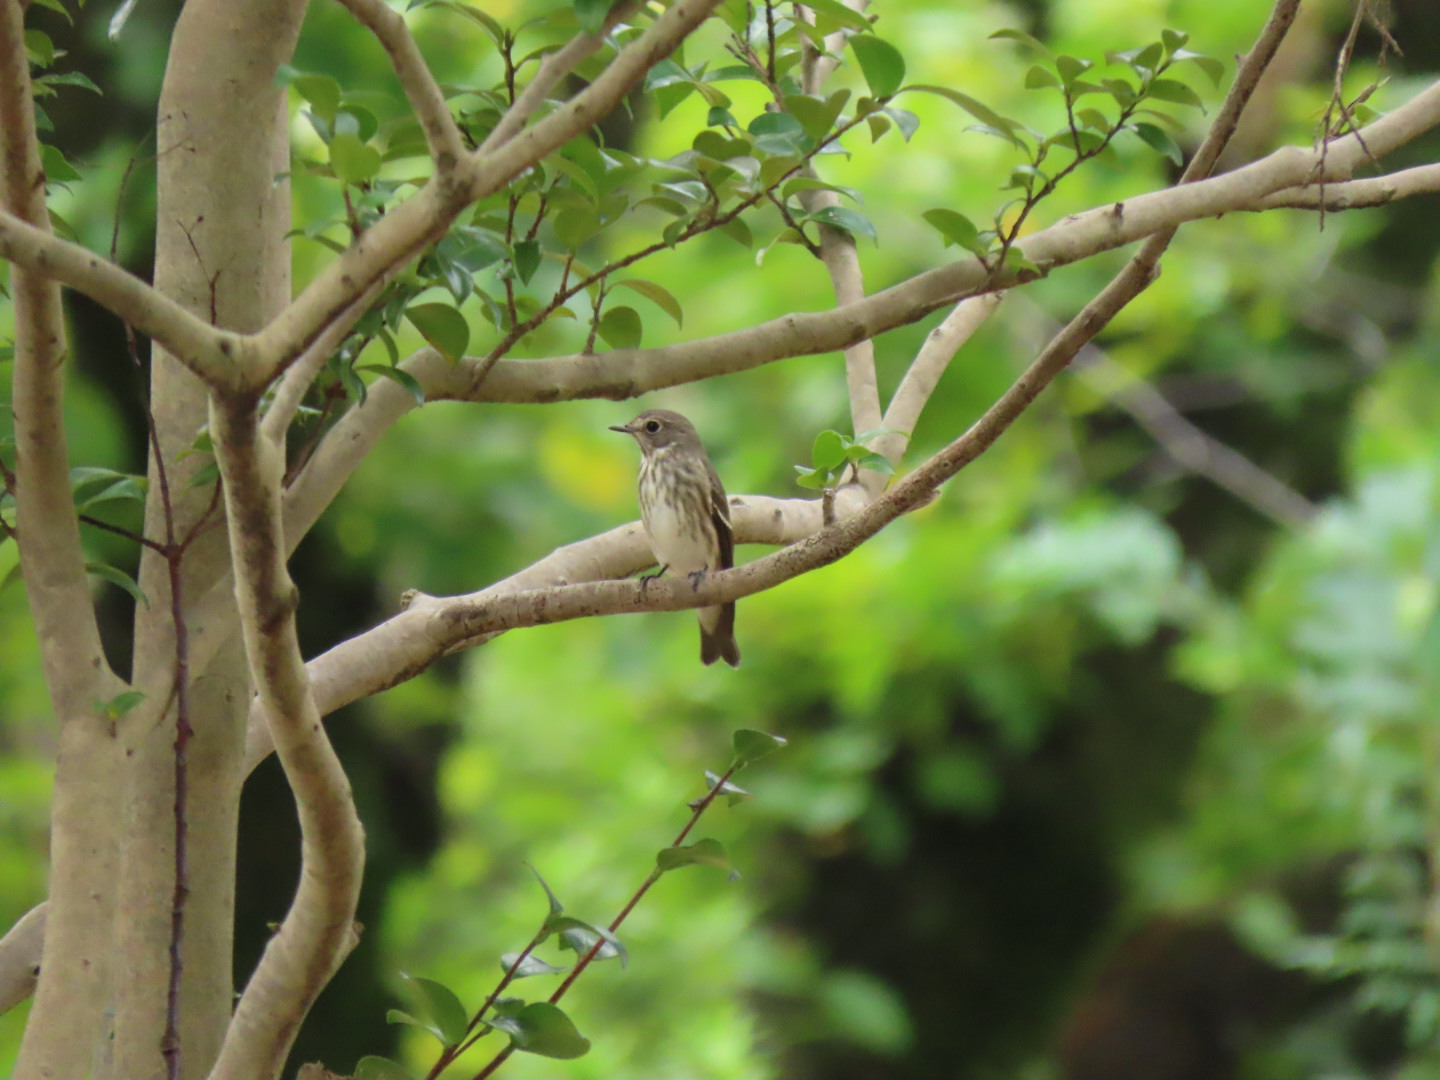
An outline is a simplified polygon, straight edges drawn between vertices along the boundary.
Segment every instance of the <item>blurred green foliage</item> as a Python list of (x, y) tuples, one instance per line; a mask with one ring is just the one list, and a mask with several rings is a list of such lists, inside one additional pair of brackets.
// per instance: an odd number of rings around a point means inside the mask
[[(1240, 215), (1183, 229), (1158, 280), (1097, 343), (1128, 372), (1152, 382), (1195, 422), (1315, 502), (1313, 523), (1286, 529), (1176, 466), (1092, 381), (1066, 378), (940, 497), (839, 563), (739, 605), (746, 664), (736, 673), (697, 666), (688, 616), (657, 615), (571, 623), (507, 635), (334, 721), (364, 728), (347, 752), (374, 841), (366, 943), (379, 948), (368, 991), (410, 1008), (400, 971), (442, 980), (473, 1010), (546, 912), (530, 863), (578, 918), (606, 924), (643, 879), (742, 726), (786, 735), (791, 747), (745, 774), (752, 801), (712, 810), (700, 832), (723, 841), (741, 879), (704, 865), (664, 877), (624, 927), (630, 962), (591, 969), (565, 1003), (592, 1051), (572, 1063), (518, 1055), (504, 1067), (512, 1077), (1077, 1076), (1084, 1012), (1128, 939), (1161, 919), (1228, 926), (1258, 967), (1297, 974), (1306, 991), (1250, 1014), (1232, 1073), (1256, 1078), (1440, 1076), (1440, 996), (1433, 936), (1435, 894), (1440, 436), (1434, 197), (1365, 213)], [(314, 651), (390, 610), (401, 588), (469, 592), (569, 542), (634, 517), (634, 448), (605, 431), (637, 406), (579, 401), (541, 409), (427, 404), (383, 440), (298, 559), (306, 608), (342, 603), (344, 619), (312, 628)], [(1188, 29), (1192, 47), (1221, 58), (1247, 50), (1263, 14), (1252, 0), (1058, 0), (1005, 5), (888, 0), (876, 29), (903, 54), (909, 81), (955, 87), (1044, 130), (1064, 121), (1053, 90), (1024, 89), (1032, 57), (992, 32), (1023, 28), (1057, 51), (1094, 59)], [(934, 95), (905, 95), (919, 128), (821, 163), (824, 178), (859, 191), (879, 242), (859, 241), (871, 290), (954, 256), (922, 213), (942, 205), (986, 223), (1005, 200), (1016, 152)], [(730, 491), (798, 495), (791, 464), (810, 460), (817, 431), (848, 428), (841, 360), (833, 355), (791, 361), (648, 398), (694, 418)], [(87, 11), (67, 48), (103, 89), (112, 129), (55, 101), (56, 138), (87, 178), (53, 199), (83, 241), (105, 252), (127, 162), (144, 140), (171, 7), (140, 5), (119, 48), (103, 42), (104, 14)], [(41, 899), (51, 727), (20, 588), (0, 591), (0, 923)], [(798, 245), (754, 253), (712, 234), (643, 264), (684, 306), (684, 331), (641, 296), (646, 345), (699, 337), (830, 302), (824, 270)], [(912, 462), (963, 430), (1025, 364), (1047, 322), (1066, 320), (1120, 265), (1116, 252), (1027, 287), (957, 358), (916, 432)], [(78, 362), (69, 400), (75, 463), (135, 469), (134, 391), (77, 305)], [(386, 122), (404, 111), (377, 48), (335, 5), (314, 5), (294, 68), (331, 77)], [(429, 1034), (395, 1027), (341, 975), (318, 1016), (332, 1069), (391, 1048), (418, 1069), (434, 1058)], [(1132, 137), (1072, 176), (1032, 214), (1028, 228), (1166, 184), (1169, 163)], [(441, 9), (410, 17), (434, 70), (456, 84), (494, 77), (495, 49)], [(1311, 141), (1330, 87), (1321, 63), (1268, 97), (1264, 144)], [(692, 95), (659, 124), (642, 104), (614, 136), (641, 157), (677, 154), (706, 119), (709, 103)], [(120, 259), (144, 268), (154, 151), (141, 151), (121, 204)], [(1422, 6), (1397, 4), (1408, 57), (1370, 104), (1402, 101), (1440, 59), (1405, 36)], [(345, 214), (333, 180), (296, 175), (296, 226)], [(931, 324), (896, 330), (876, 342), (883, 391), (892, 390)], [(653, 240), (642, 223), (623, 217), (586, 249), (595, 263)], [(578, 349), (584, 326), (547, 324), (517, 346), (525, 356)], [(1296, 32), (1327, 57), (1349, 14), (1333, 2)], [(300, 283), (331, 258), (322, 244), (295, 242)], [(293, 130), (299, 155), (320, 152), (297, 91)], [(499, 333), (471, 301), (470, 351), (490, 347)], [(0, 1063), (13, 1056), (24, 1009), (0, 1019)], [(381, 829), (385, 816), (434, 816), (434, 833)], [(96, 560), (124, 563), (123, 541), (92, 533)], [(1365, 40), (1349, 81), (1358, 89), (1377, 77)], [(1192, 148), (1206, 119), (1187, 109), (1178, 145)], [(493, 4), (485, 10), (506, 23), (545, 5)], [(392, 760), (416, 761), (413, 787), (396, 786)], [(395, 329), (401, 355), (425, 340), (405, 324)], [(558, 976), (536, 976), (523, 990), (547, 995)], [(734, 99), (753, 110), (764, 95), (742, 85)], [(850, 68), (837, 83), (864, 92), (864, 73)], [(14, 545), (0, 545), (0, 577), (14, 565)], [(1226, 987), (1226, 1004), (1244, 1007), (1246, 987)]]

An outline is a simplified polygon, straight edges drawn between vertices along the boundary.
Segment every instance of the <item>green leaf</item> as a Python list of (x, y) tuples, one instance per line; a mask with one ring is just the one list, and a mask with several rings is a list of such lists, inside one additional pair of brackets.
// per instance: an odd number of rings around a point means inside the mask
[(528, 284), (541, 262), (541, 250), (539, 242), (535, 240), (517, 242), (514, 246), (514, 266), (517, 275), (522, 284)]
[(128, 713), (145, 700), (146, 695), (142, 692), (137, 690), (129, 690), (116, 696), (107, 702), (95, 702), (94, 707), (96, 712), (110, 719), (119, 719)]
[(732, 734), (735, 767), (747, 765), (768, 755), (786, 745), (788, 740), (779, 736), (752, 729), (739, 729)]
[(546, 895), (549, 906), (549, 913), (552, 917), (563, 912), (563, 906), (545, 880), (535, 868), (527, 863), (527, 865), (536, 878)]
[[(850, 457), (851, 462), (857, 466), (884, 475), (891, 475), (895, 472), (892, 463), (882, 454), (866, 451), (857, 455), (853, 453)], [(864, 447), (856, 447), (860, 450)]]
[[(726, 797), (728, 805), (733, 806), (751, 798), (751, 793), (728, 780), (721, 782), (721, 777), (707, 769), (704, 774), (707, 786), (707, 795), (710, 790), (714, 790), (717, 784), (721, 786), (717, 794)], [(692, 801), (689, 805), (692, 810), (697, 808), (704, 796)]]
[(1222, 61), (1204, 54), (1185, 49), (1178, 49), (1173, 52), (1173, 59), (1178, 62), (1189, 62), (1194, 64), (1202, 70), (1217, 88), (1220, 84), (1224, 75), (1224, 65)]
[(362, 142), (357, 134), (348, 133), (335, 134), (329, 145), (331, 165), (337, 177), (345, 183), (358, 185), (369, 181), (376, 176), (381, 165), (381, 156), (378, 150)]
[(1197, 107), (1203, 109), (1203, 101), (1194, 90), (1184, 83), (1173, 79), (1158, 78), (1151, 81), (1148, 87), (1148, 96), (1158, 100)]
[(609, 930), (569, 916), (558, 916), (546, 921), (548, 931), (559, 934), (561, 947), (573, 951), (579, 956), (585, 955), (599, 941), (601, 945), (595, 956), (596, 961), (619, 958), (622, 968), (628, 965), (628, 953), (622, 942)]
[(1010, 40), (1042, 56), (1049, 58), (1052, 54), (1046, 46), (1033, 36), (1020, 30), (1005, 28), (988, 35), (990, 40)]
[(497, 1015), (492, 1022), (494, 1027), (507, 1033), (517, 1049), (546, 1057), (565, 1060), (579, 1058), (589, 1051), (591, 1042), (580, 1034), (568, 1016), (558, 1007), (548, 1002), (531, 1002), (512, 1015)]
[(1170, 135), (1157, 125), (1142, 122), (1133, 124), (1133, 129), (1137, 135), (1151, 147), (1169, 158), (1177, 166), (1183, 165), (1183, 153)]
[(81, 179), (81, 175), (70, 163), (59, 149), (49, 144), (41, 144), (39, 148), (42, 166), (47, 182), (61, 184)]
[(1035, 65), (1028, 70), (1023, 84), (1026, 89), (1039, 89), (1053, 87), (1059, 87), (1061, 83), (1057, 75), (1049, 68), (1039, 65)]
[(840, 467), (845, 461), (846, 440), (838, 431), (826, 429), (817, 434), (812, 447), (812, 464), (817, 471), (832, 471)]
[(357, 1062), (354, 1072), (355, 1080), (412, 1080), (411, 1074), (397, 1062), (377, 1055), (366, 1055)]
[(816, 0), (815, 4), (807, 2), (803, 5), (818, 15), (834, 20), (840, 26), (851, 30), (865, 31), (870, 28), (870, 22), (864, 15), (850, 8), (839, 0)]
[(435, 1024), (447, 1045), (453, 1045), (465, 1038), (468, 1028), (468, 1014), (454, 993), (446, 986), (434, 980), (401, 973), (403, 977), (414, 987), (422, 1016)]
[(798, 474), (796, 483), (805, 488), (818, 490), (829, 486), (830, 480), (830, 472), (817, 470), (805, 466), (795, 465)]
[(334, 78), (321, 74), (300, 74), (291, 79), (291, 84), (316, 112), (328, 122), (333, 122), (341, 100), (341, 87)]
[(426, 401), (424, 389), (415, 377), (403, 369), (388, 365), (371, 364), (359, 366), (358, 370), (374, 373), (382, 377), (390, 379), (398, 384), (411, 394), (417, 405), (424, 405)]
[(571, 206), (559, 211), (552, 220), (552, 225), (556, 239), (567, 248), (575, 251), (602, 229), (602, 223), (593, 209), (587, 206)]
[(935, 94), (944, 97), (959, 106), (990, 129), (990, 133), (996, 134), (1019, 147), (1024, 146), (1017, 133), (1019, 126), (1017, 122), (1003, 116), (973, 97), (947, 87), (924, 84), (915, 84), (905, 88), (906, 92), (917, 91)]
[(405, 312), (406, 316), (426, 340), (431, 345), (452, 363), (456, 363), (463, 357), (469, 342), (469, 327), (463, 315), (454, 307), (436, 302), (409, 306)]
[(1161, 41), (1165, 50), (1173, 55), (1178, 50), (1187, 44), (1189, 40), (1189, 34), (1183, 31), (1164, 29), (1161, 34)]
[(417, 1027), (430, 1033), (443, 1046), (449, 1045), (442, 1032), (435, 1024), (421, 1020), (402, 1010), (393, 1008), (386, 1011), (386, 1023), (405, 1025)]
[[(516, 979), (539, 975), (564, 973), (570, 970), (568, 965), (552, 965), (529, 953), (519, 964), (512, 977)], [(523, 954), (516, 952), (503, 954), (501, 958), (501, 967), (504, 972), (509, 973)]]
[(848, 43), (855, 55), (872, 96), (878, 99), (887, 99), (899, 91), (904, 82), (905, 62), (899, 51), (891, 44), (871, 34), (857, 34), (849, 39)]
[(866, 216), (853, 208), (838, 206), (824, 207), (810, 216), (809, 220), (815, 221), (838, 228), (848, 233), (853, 237), (857, 234), (865, 235), (878, 244), (878, 239), (873, 225)]
[(946, 208), (937, 208), (923, 212), (922, 218), (941, 233), (945, 246), (955, 244), (978, 255), (985, 254), (985, 247), (980, 240), (977, 227), (964, 215)]
[(682, 867), (694, 865), (707, 865), (729, 870), (733, 868), (723, 844), (717, 840), (706, 838), (692, 844), (662, 849), (656, 856), (656, 867), (662, 874)]
[(129, 594), (138, 604), (149, 607), (148, 599), (131, 576), (116, 568), (107, 565), (95, 563), (85, 563), (85, 569), (87, 573), (100, 578), (121, 588)]
[(587, 33), (593, 34), (598, 32), (602, 27), (607, 16), (617, 0), (573, 0), (574, 9), (581, 29)]
[(609, 308), (605, 311), (597, 327), (598, 335), (613, 348), (637, 348), (642, 340), (643, 324), (638, 312), (632, 308), (624, 305)]
[(638, 293), (657, 305), (675, 321), (678, 327), (683, 327), (683, 311), (672, 293), (659, 284), (641, 279), (626, 279), (614, 283), (615, 286), (622, 286)]

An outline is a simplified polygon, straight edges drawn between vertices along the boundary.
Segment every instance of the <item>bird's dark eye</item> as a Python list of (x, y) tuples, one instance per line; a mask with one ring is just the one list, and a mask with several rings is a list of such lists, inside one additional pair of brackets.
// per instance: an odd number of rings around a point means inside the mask
[(651, 434), (655, 434), (659, 432), (662, 425), (658, 420), (652, 419), (645, 423), (644, 427), (646, 432)]

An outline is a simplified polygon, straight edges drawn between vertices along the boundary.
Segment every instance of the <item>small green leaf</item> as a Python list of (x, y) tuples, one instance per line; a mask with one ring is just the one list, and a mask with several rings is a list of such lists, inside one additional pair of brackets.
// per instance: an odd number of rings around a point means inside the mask
[(105, 716), (110, 719), (118, 719), (124, 716), (145, 700), (146, 695), (142, 692), (137, 690), (129, 690), (116, 696), (107, 702), (96, 702), (94, 706), (96, 712)]
[(866, 451), (858, 455), (852, 455), (850, 461), (857, 466), (884, 475), (891, 475), (895, 472), (892, 463), (882, 454)]
[(1137, 135), (1153, 149), (1168, 157), (1177, 166), (1183, 165), (1183, 154), (1180, 148), (1166, 131), (1156, 125), (1141, 122), (1133, 124), (1133, 129)]
[(571, 1060), (582, 1056), (590, 1050), (590, 1041), (581, 1035), (567, 1015), (558, 1007), (548, 1002), (532, 1002), (510, 1015), (497, 1015), (493, 1021), (493, 1026), (507, 1033), (517, 1048), (523, 1051), (554, 1059)]
[(1056, 74), (1048, 68), (1040, 65), (1035, 65), (1028, 70), (1023, 84), (1026, 89), (1038, 89), (1061, 86), (1060, 81)]
[(637, 348), (642, 340), (643, 324), (638, 312), (632, 308), (624, 305), (608, 308), (603, 314), (597, 328), (597, 335), (613, 348)]
[(614, 282), (615, 286), (622, 286), (638, 293), (657, 305), (675, 321), (678, 327), (683, 327), (683, 312), (677, 300), (671, 292), (657, 283), (641, 279), (627, 279)]
[(361, 1058), (355, 1066), (354, 1075), (357, 1080), (412, 1080), (411, 1074), (397, 1062), (377, 1055), (368, 1055)]
[(514, 246), (514, 266), (517, 275), (522, 284), (528, 284), (540, 264), (542, 255), (540, 245), (537, 240), (518, 241)]
[(768, 755), (786, 745), (788, 740), (779, 736), (751, 729), (738, 729), (733, 735), (734, 763), (737, 767), (747, 765)]
[(535, 868), (536, 867), (526, 864), (534, 875), (546, 895), (549, 907), (549, 914), (553, 916), (561, 914), (564, 910), (561, 902), (545, 880)]
[(916, 84), (905, 88), (906, 92), (917, 91), (935, 94), (946, 98), (959, 106), (987, 127), (987, 133), (999, 135), (1019, 147), (1024, 146), (1017, 133), (1019, 126), (1017, 122), (1001, 115), (975, 98), (961, 92), (943, 86)]
[[(728, 780), (721, 783), (721, 777), (707, 769), (704, 774), (707, 786), (707, 797), (709, 792), (715, 789), (717, 784), (721, 786), (717, 794), (726, 797), (728, 805), (733, 806), (751, 798), (751, 793)], [(697, 808), (706, 795), (689, 802), (689, 807), (693, 810)]]
[(81, 179), (81, 175), (70, 163), (59, 149), (49, 144), (43, 144), (39, 146), (43, 171), (47, 182), (61, 184)]
[[(564, 973), (570, 970), (569, 966), (552, 965), (529, 953), (520, 963), (512, 976), (516, 979), (539, 975)], [(503, 954), (501, 958), (501, 967), (504, 972), (509, 973), (522, 954), (517, 952)]]
[(1203, 102), (1196, 92), (1184, 83), (1173, 79), (1158, 78), (1151, 81), (1147, 89), (1149, 97), (1163, 101), (1203, 108)]
[(596, 960), (619, 958), (622, 968), (628, 966), (628, 953), (622, 942), (609, 930), (569, 916), (558, 916), (546, 921), (546, 928), (560, 936), (560, 947), (574, 951), (579, 956), (583, 956), (600, 941), (600, 947), (595, 956)]
[(830, 485), (830, 473), (796, 465), (796, 469), (799, 474), (796, 481), (798, 485), (809, 489), (820, 490)]
[(1224, 64), (1219, 60), (1204, 54), (1185, 49), (1178, 49), (1173, 52), (1173, 59), (1178, 62), (1189, 62), (1194, 64), (1202, 70), (1217, 88), (1220, 84), (1224, 75)]
[(805, 6), (818, 15), (834, 20), (839, 26), (849, 29), (862, 31), (869, 30), (870, 21), (862, 14), (848, 7), (839, 0), (817, 0), (816, 4), (806, 3)]
[(936, 208), (923, 213), (921, 217), (941, 234), (946, 247), (955, 244), (978, 255), (984, 255), (985, 249), (979, 238), (978, 229), (966, 216), (955, 211), (944, 208)]
[(341, 88), (338, 82), (330, 76), (319, 74), (300, 74), (291, 80), (291, 84), (319, 115), (332, 124), (341, 99)]
[(724, 846), (717, 840), (706, 838), (692, 844), (662, 849), (656, 856), (656, 867), (662, 874), (685, 866), (698, 865), (708, 865), (730, 870), (732, 866)]
[(393, 1008), (386, 1011), (386, 1023), (405, 1025), (417, 1027), (430, 1033), (443, 1046), (449, 1045), (442, 1032), (435, 1024), (423, 1021), (402, 1010)]
[(826, 429), (817, 434), (812, 447), (812, 464), (817, 471), (832, 471), (844, 463), (845, 459), (846, 440), (838, 431)]
[(1005, 28), (988, 35), (990, 40), (1011, 40), (1024, 47), (1048, 59), (1052, 55), (1046, 46), (1033, 36), (1020, 30)]
[(426, 340), (431, 345), (452, 363), (456, 363), (463, 357), (469, 342), (469, 326), (462, 314), (452, 306), (436, 303), (411, 305), (405, 312), (406, 316)]
[(891, 44), (871, 34), (857, 34), (849, 39), (848, 43), (855, 55), (872, 96), (878, 99), (887, 99), (899, 91), (904, 82), (905, 62), (899, 51)]
[(138, 604), (149, 607), (148, 599), (131, 576), (116, 568), (107, 565), (95, 563), (85, 563), (85, 569), (87, 573), (100, 578), (121, 588), (129, 594)]
[(426, 401), (424, 389), (415, 377), (403, 369), (388, 365), (374, 364), (372, 365), (361, 365), (358, 370), (374, 373), (382, 377), (390, 379), (398, 384), (411, 394), (417, 405), (424, 405)]
[(335, 135), (330, 144), (330, 163), (337, 177), (345, 183), (357, 185), (368, 182), (376, 176), (381, 165), (381, 156), (378, 150), (362, 142), (358, 135), (347, 132)]
[(878, 239), (874, 226), (865, 215), (852, 208), (840, 206), (831, 206), (823, 208), (810, 216), (809, 220), (819, 222), (842, 230), (852, 236), (863, 235), (878, 243)]
[(465, 1038), (468, 1028), (468, 1014), (452, 990), (437, 981), (401, 973), (403, 977), (415, 988), (417, 1000), (421, 1007), (422, 1015), (436, 1025), (447, 1045), (453, 1045)]

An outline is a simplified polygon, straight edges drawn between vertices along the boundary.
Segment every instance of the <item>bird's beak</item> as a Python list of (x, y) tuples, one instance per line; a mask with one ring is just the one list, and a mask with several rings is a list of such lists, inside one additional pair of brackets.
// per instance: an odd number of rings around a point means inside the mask
[(632, 428), (628, 425), (615, 425), (609, 426), (609, 430), (621, 433), (629, 434), (633, 434)]

